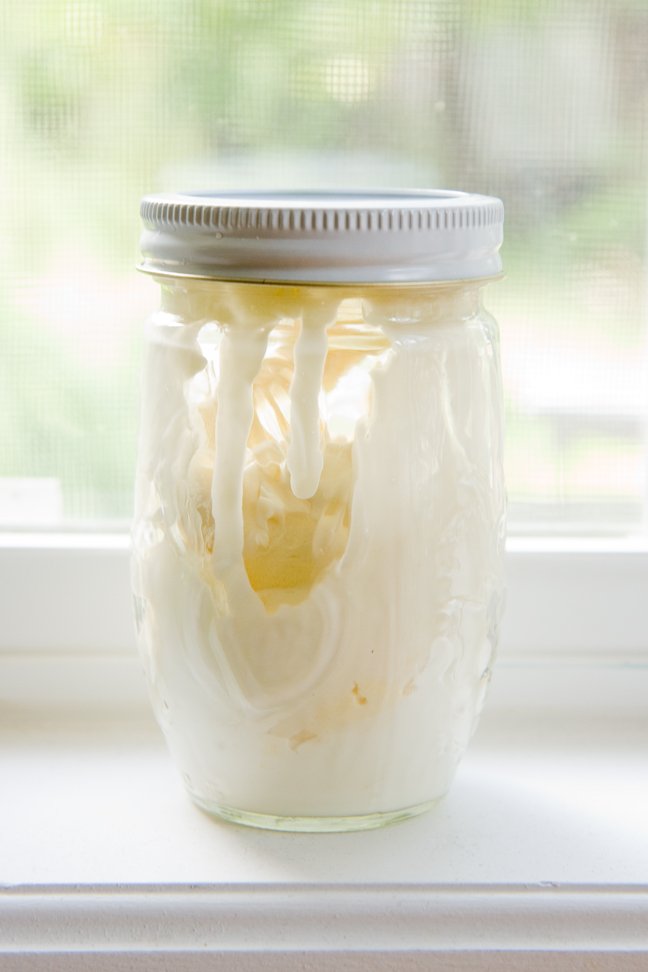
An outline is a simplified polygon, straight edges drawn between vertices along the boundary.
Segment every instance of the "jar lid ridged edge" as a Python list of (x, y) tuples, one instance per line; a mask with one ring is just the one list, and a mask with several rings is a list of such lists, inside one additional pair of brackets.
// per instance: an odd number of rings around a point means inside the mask
[(235, 192), (158, 194), (144, 197), (140, 209), (144, 230), (141, 240), (144, 260), (140, 268), (148, 272), (230, 279), (299, 282), (409, 282), (494, 276), (501, 272), (500, 249), (504, 215), (503, 203), (498, 198), (449, 190), (392, 190), (369, 192)]
[[(476, 228), (495, 225), (503, 222), (504, 211), (502, 201), (496, 198), (464, 194), (433, 195), (433, 196), (403, 194), (400, 205), (369, 205), (360, 195), (355, 205), (340, 205), (333, 196), (331, 205), (297, 205), (288, 195), (281, 197), (283, 204), (269, 194), (260, 197), (252, 196), (247, 201), (242, 195), (218, 196), (197, 195), (194, 200), (185, 194), (145, 196), (141, 204), (140, 213), (143, 221), (154, 226), (228, 231), (253, 230), (264, 232), (403, 232)], [(268, 199), (268, 205), (260, 205), (261, 199)]]

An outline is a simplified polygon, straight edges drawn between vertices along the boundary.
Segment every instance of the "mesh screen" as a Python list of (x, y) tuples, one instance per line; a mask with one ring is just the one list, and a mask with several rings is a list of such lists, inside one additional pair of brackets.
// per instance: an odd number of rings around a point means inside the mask
[(172, 0), (9, 0), (0, 32), (0, 444), (0, 523), (13, 526), (123, 524), (130, 512), (136, 434), (140, 324), (157, 300), (154, 285), (136, 275), (139, 197), (146, 191), (185, 188), (445, 186), (501, 195), (506, 206), (505, 282), (490, 287), (489, 306), (500, 320), (507, 407), (507, 469), (513, 530), (570, 533), (635, 532), (646, 525), (646, 415), (648, 411), (646, 293), (648, 9), (641, 0), (435, 0)]

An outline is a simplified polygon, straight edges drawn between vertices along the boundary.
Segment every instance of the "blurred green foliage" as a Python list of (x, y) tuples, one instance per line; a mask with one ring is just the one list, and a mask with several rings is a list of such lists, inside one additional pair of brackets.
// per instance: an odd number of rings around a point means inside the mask
[[(139, 196), (150, 190), (209, 187), (442, 185), (502, 195), (507, 209), (506, 280), (489, 300), (502, 322), (504, 341), (532, 369), (534, 355), (558, 333), (572, 337), (576, 379), (582, 364), (582, 410), (588, 410), (587, 355), (614, 353), (610, 384), (637, 380), (633, 365), (645, 340), (646, 143), (648, 4), (642, 1), (474, 0), (453, 4), (440, 0), (74, 0), (8, 0), (0, 33), (0, 337), (4, 348), (0, 363), (0, 476), (56, 476), (62, 481), (67, 521), (121, 521), (129, 515), (135, 440), (140, 318), (155, 299), (153, 289), (131, 283), (137, 254)], [(620, 448), (632, 469), (645, 462), (642, 423), (621, 425), (615, 451), (594, 426), (583, 432), (568, 464), (556, 454), (554, 427), (560, 416), (541, 413), (508, 381), (510, 498), (571, 522), (594, 496), (597, 514), (627, 524), (638, 517), (643, 499), (640, 475), (587, 482), (584, 460), (573, 476), (537, 476), (538, 465), (568, 468), (586, 453), (588, 468), (614, 463)]]

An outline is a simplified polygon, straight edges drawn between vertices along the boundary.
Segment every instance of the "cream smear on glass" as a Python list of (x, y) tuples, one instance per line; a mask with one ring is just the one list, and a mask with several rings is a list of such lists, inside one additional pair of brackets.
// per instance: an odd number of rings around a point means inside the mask
[(496, 325), (479, 305), (479, 283), (357, 289), (353, 298), (341, 288), (177, 280), (164, 283), (163, 311), (150, 320), (138, 476), (133, 578), (141, 639), (156, 712), (193, 798), (211, 810), (307, 818), (366, 816), (429, 804), (446, 791), (476, 723), (489, 677), (501, 605), (505, 499), (501, 475), (500, 398)]

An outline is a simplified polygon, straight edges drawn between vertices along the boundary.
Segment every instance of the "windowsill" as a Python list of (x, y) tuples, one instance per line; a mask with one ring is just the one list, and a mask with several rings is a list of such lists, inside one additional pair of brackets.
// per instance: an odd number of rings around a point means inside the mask
[(211, 820), (189, 802), (171, 765), (156, 727), (134, 699), (116, 721), (74, 713), (6, 710), (1, 738), (5, 798), (0, 804), (0, 831), (4, 836), (1, 867), (0, 960), (11, 954), (12, 968), (36, 968), (28, 963), (38, 953), (47, 969), (75, 969), (72, 958), (103, 957), (111, 968), (166, 968), (164, 956), (190, 956), (180, 968), (197, 969), (220, 956), (226, 967), (250, 969), (272, 960), (278, 969), (339, 967), (340, 953), (355, 957), (363, 969), (370, 953), (382, 968), (429, 968), (430, 957), (453, 953), (453, 969), (572, 969), (577, 956), (597, 954), (597, 969), (620, 968), (618, 952), (624, 950), (623, 970), (644, 967), (648, 954), (648, 664), (520, 663), (500, 664), (479, 730), (448, 797), (427, 815), (381, 831), (342, 835), (291, 835), (252, 831)]

